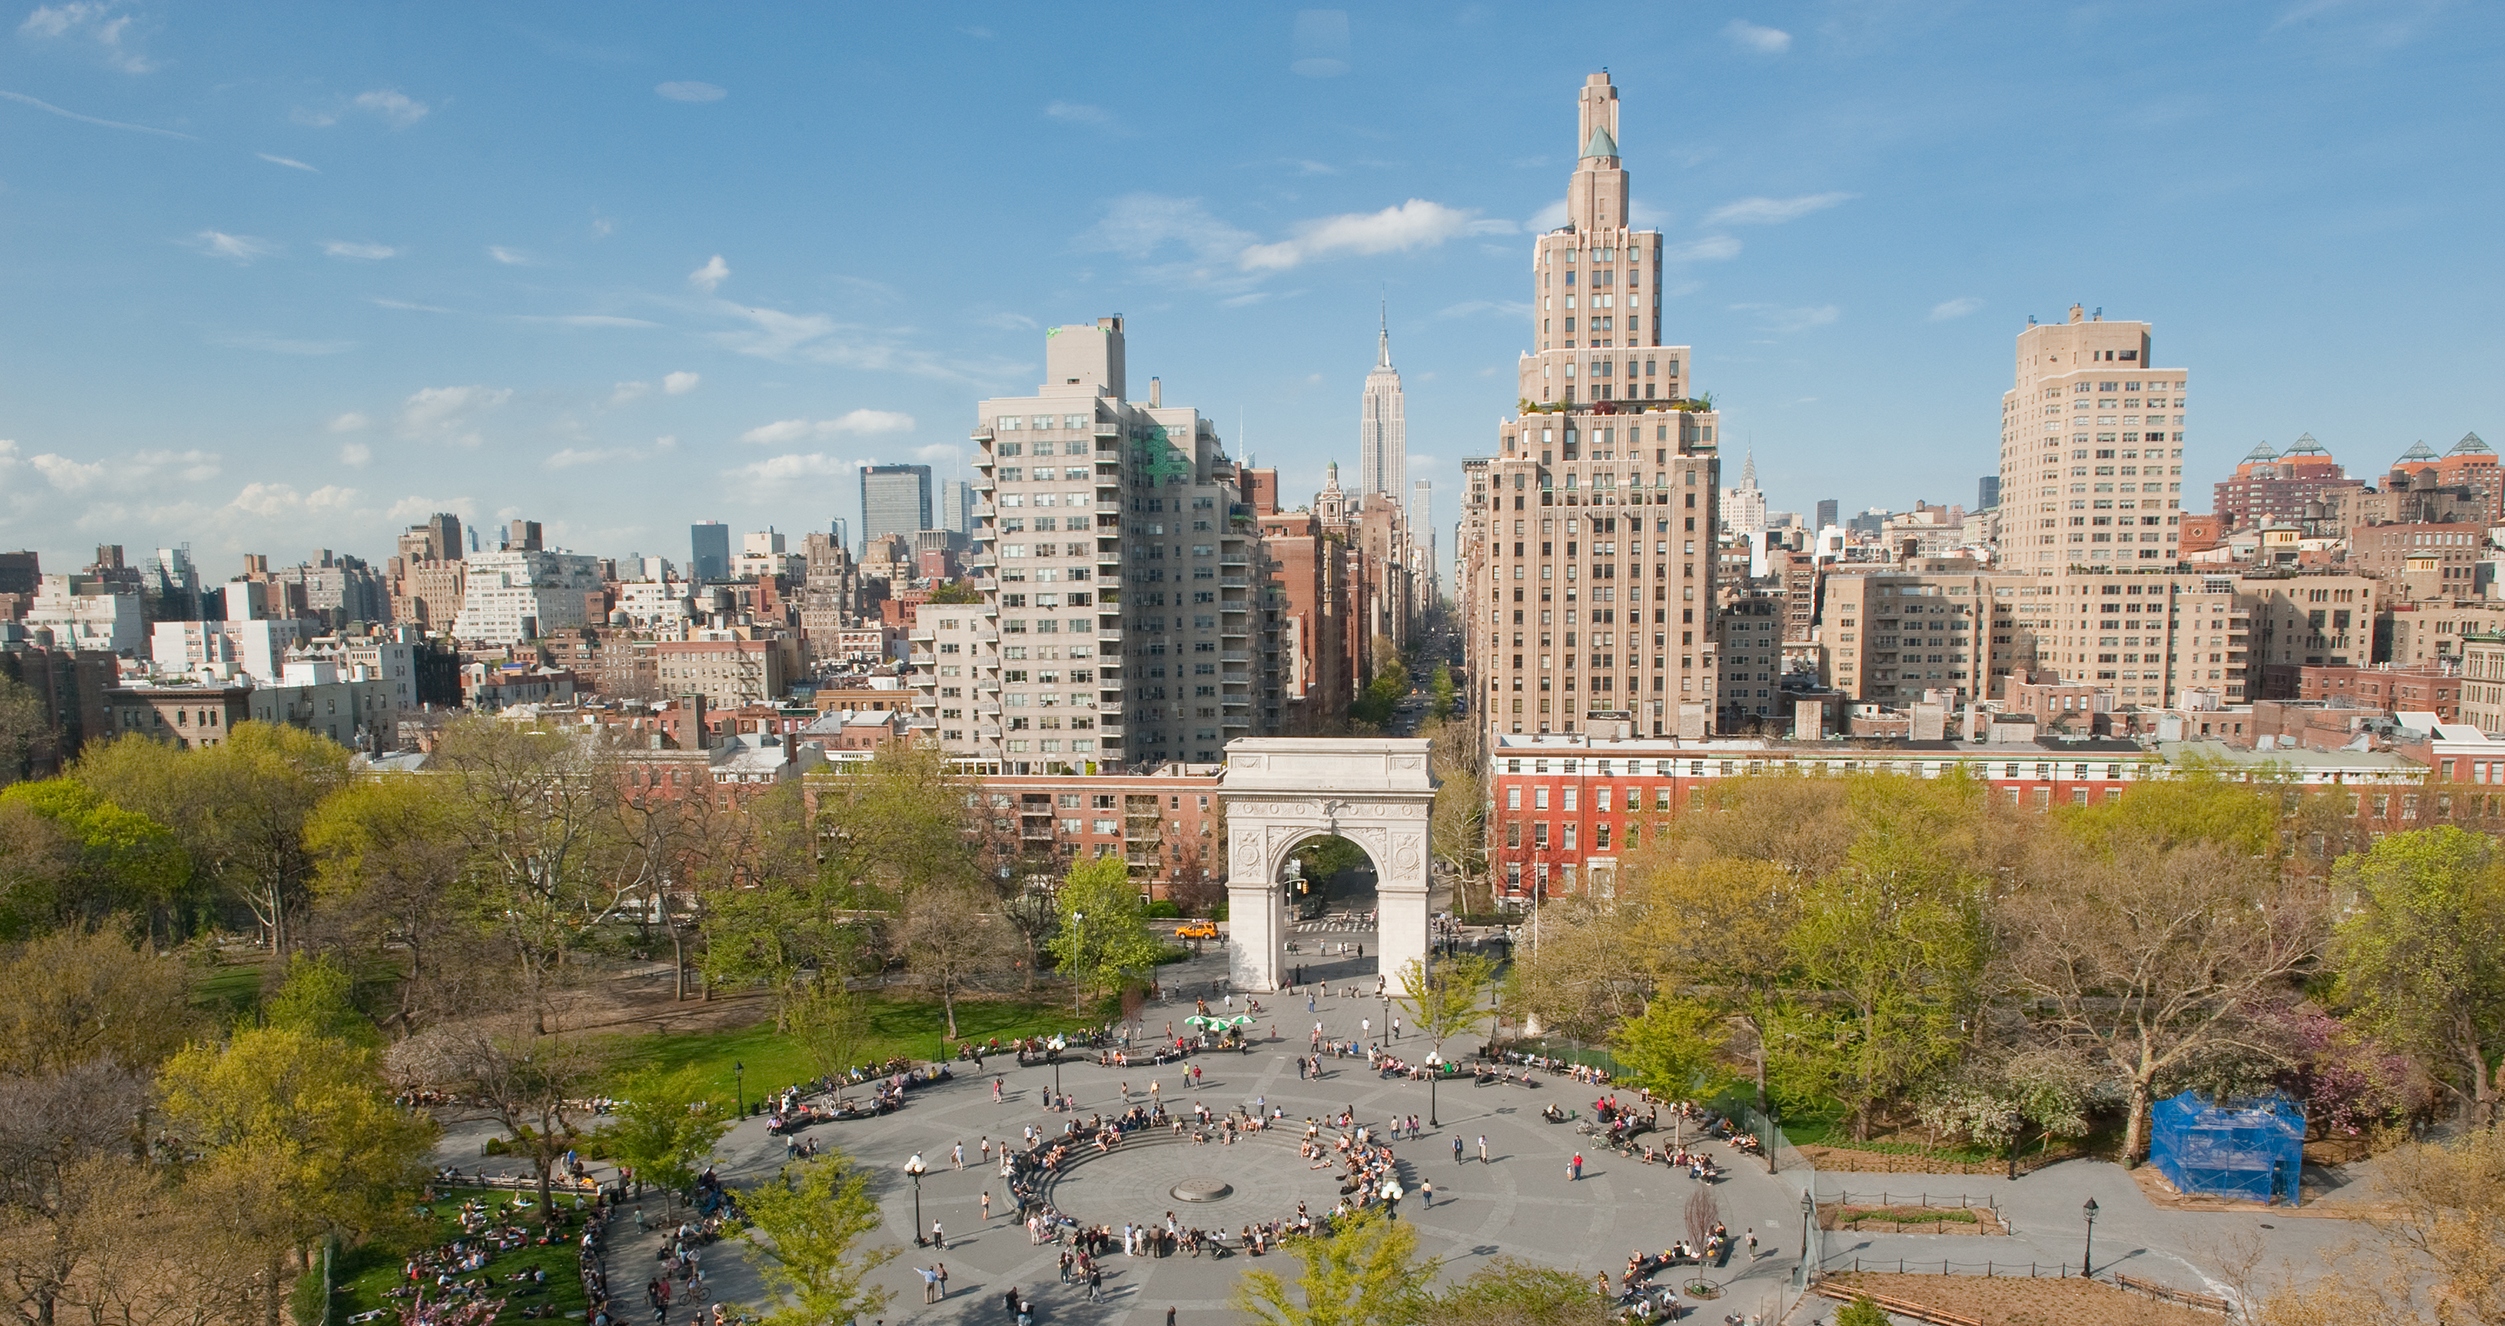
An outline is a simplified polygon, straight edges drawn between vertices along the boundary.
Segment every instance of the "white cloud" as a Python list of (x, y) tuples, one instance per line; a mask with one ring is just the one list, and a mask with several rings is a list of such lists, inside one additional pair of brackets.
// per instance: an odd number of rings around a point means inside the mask
[(1669, 263), (1729, 260), (1741, 252), (1742, 246), (1738, 238), (1727, 236), (1708, 236), (1691, 241), (1665, 246), (1663, 260)]
[(649, 328), (659, 325), (653, 321), (616, 315), (581, 314), (567, 315), (508, 315), (513, 322), (580, 327), (610, 327)]
[(806, 481), (847, 478), (857, 471), (859, 462), (818, 453), (789, 453), (727, 470), (723, 474), (726, 483), (753, 501), (764, 501), (788, 495), (793, 485)]
[(1741, 48), (1764, 54), (1780, 54), (1787, 51), (1792, 42), (1791, 34), (1778, 29), (1752, 24), (1743, 19), (1733, 18), (1721, 29), (1722, 35)]
[(1065, 123), (1080, 124), (1098, 128), (1113, 128), (1117, 118), (1107, 109), (1091, 105), (1058, 101), (1047, 104), (1044, 112), (1048, 117)]
[(694, 391), (701, 382), (701, 375), (693, 371), (676, 371), (663, 375), (662, 386), (667, 395), (683, 395)]
[(229, 506), (243, 514), (267, 520), (307, 512), (332, 512), (343, 510), (356, 500), (359, 494), (355, 489), (332, 485), (325, 486), (308, 495), (300, 495), (290, 484), (256, 482), (246, 484)]
[(1203, 262), (1230, 262), (1257, 238), (1213, 216), (1196, 200), (1135, 193), (1116, 200), (1104, 216), (1082, 239), (1084, 244), (1143, 260), (1167, 244), (1180, 244)]
[(916, 425), (912, 416), (903, 413), (862, 408), (857, 408), (836, 419), (822, 422), (818, 427), (824, 433), (849, 433), (865, 435), (880, 435), (913, 431)]
[(0, 98), (30, 106), (59, 117), (99, 126), (198, 142), (196, 136), (171, 130), (104, 119), (72, 111), (14, 91), (0, 90)]
[(1293, 27), (1291, 72), (1310, 78), (1336, 77), (1349, 72), (1351, 51), (1349, 16), (1345, 9), (1304, 9), (1297, 12)]
[(1510, 232), (1515, 228), (1510, 222), (1480, 219), (1474, 211), (1447, 207), (1434, 202), (1415, 198), (1374, 213), (1352, 213), (1301, 223), (1291, 240), (1245, 248), (1237, 261), (1247, 270), (1286, 270), (1311, 259), (1338, 253), (1374, 254), (1435, 246), (1457, 235)]
[(523, 251), (503, 246), (489, 246), (486, 251), (492, 259), (501, 264), (510, 265), (531, 265), (534, 261), (532, 256)]
[(915, 459), (922, 462), (935, 464), (956, 459), (962, 455), (962, 448), (954, 444), (941, 443), (922, 446), (915, 450)]
[(1004, 330), (1031, 330), (1040, 325), (1031, 317), (1017, 313), (1004, 311), (983, 316), (976, 321), (985, 325)]
[(339, 459), (342, 464), (352, 467), (362, 467), (370, 463), (372, 456), (372, 449), (369, 444), (362, 442), (348, 442), (340, 448)]
[(869, 436), (912, 432), (917, 425), (911, 416), (900, 412), (858, 408), (836, 418), (824, 420), (790, 419), (759, 426), (742, 433), (738, 440), (748, 444), (771, 445), (812, 437), (830, 437), (847, 434)]
[(213, 230), (202, 230), (185, 242), (188, 246), (205, 255), (225, 259), (242, 265), (279, 252), (281, 247), (275, 242), (251, 236), (230, 234)]
[(33, 456), (29, 463), (50, 482), (55, 489), (65, 492), (80, 492), (103, 480), (112, 466), (102, 462), (82, 463), (50, 452)]
[(609, 403), (614, 406), (626, 404), (638, 399), (650, 392), (651, 384), (641, 381), (628, 381), (616, 383)]
[(688, 103), (706, 103), (721, 100), (727, 96), (726, 90), (716, 85), (699, 81), (671, 81), (656, 85), (655, 92), (666, 99)]
[(1976, 297), (1962, 297), (1942, 302), (1931, 309), (1928, 320), (1934, 322), (1946, 321), (1964, 317), (1980, 310), (1984, 305), (1984, 301)]
[(446, 499), (412, 495), (398, 500), (384, 513), (387, 520), (397, 523), (415, 523), (436, 512), (449, 512), (459, 515), (466, 521), (472, 518), (476, 509), (476, 499), (466, 496)]
[(361, 431), (370, 426), (371, 422), (368, 416), (358, 412), (350, 411), (337, 416), (328, 422), (326, 429), (335, 434), (340, 434)]
[(952, 358), (904, 345), (893, 331), (839, 323), (823, 314), (794, 314), (717, 300), (715, 310), (746, 321), (753, 329), (715, 332), (714, 339), (733, 351), (781, 362), (802, 361), (877, 372), (898, 372), (989, 387), (1026, 377), (1033, 369), (1032, 362)]
[(321, 173), (319, 169), (309, 164), (292, 158), (262, 152), (256, 154), (261, 160), (298, 170), (313, 173)]
[(587, 449), (565, 448), (553, 454), (543, 461), (543, 468), (554, 471), (609, 462), (627, 457), (633, 453), (615, 449)]
[(438, 440), (465, 447), (477, 447), (483, 440), (476, 427), (478, 417), (500, 407), (514, 395), (511, 389), (493, 389), (478, 385), (423, 388), (406, 399), (401, 409), (397, 427), (403, 437)]
[(334, 240), (324, 242), (323, 249), (326, 254), (336, 258), (373, 261), (387, 259), (396, 256), (402, 251), (394, 247), (378, 243)]
[(1780, 224), (1814, 212), (1834, 207), (1859, 195), (1847, 192), (1830, 192), (1787, 199), (1756, 197), (1739, 200), (1715, 209), (1706, 215), (1701, 224), (1709, 227), (1728, 224)]
[(1531, 305), (1527, 302), (1519, 302), (1484, 300), (1471, 300), (1451, 305), (1439, 311), (1437, 317), (1447, 319), (1454, 319), (1488, 315), (1505, 317), (1524, 316), (1531, 312)]
[(780, 421), (756, 427), (741, 434), (738, 440), (744, 443), (767, 445), (790, 441), (812, 435), (815, 426), (807, 419), (793, 419)]
[[(221, 469), (221, 458), (216, 454), (194, 449), (182, 452), (150, 451), (104, 461), (82, 462), (52, 453), (38, 454), (28, 461), (58, 492), (82, 492), (109, 481), (113, 485), (141, 484), (162, 473), (194, 484), (217, 477)], [(8, 453), (14, 454), (14, 444), (9, 444)]]
[(231, 332), (210, 337), (213, 343), (229, 347), (292, 355), (317, 356), (342, 353), (356, 348), (358, 343), (351, 340), (291, 338), (251, 332)]
[(1274, 298), (1274, 292), (1264, 291), (1256, 291), (1227, 297), (1217, 301), (1220, 308), (1244, 307), (1266, 302)]
[(20, 33), (32, 37), (54, 39), (82, 36), (96, 43), (107, 66), (126, 73), (139, 74), (153, 71), (162, 65), (127, 45), (134, 19), (130, 14), (116, 14), (117, 4), (75, 0), (70, 3), (37, 7), (20, 26)]
[(1732, 304), (1733, 311), (1754, 313), (1764, 330), (1778, 334), (1790, 334), (1835, 323), (1840, 317), (1840, 310), (1834, 305), (1805, 308), (1793, 308), (1769, 304)]
[(731, 273), (722, 256), (716, 253), (705, 264), (688, 275), (687, 280), (690, 285), (709, 294), (715, 292)]
[(1524, 224), (1524, 228), (1533, 234), (1544, 233), (1559, 228), (1569, 221), (1568, 203), (1562, 198), (1545, 205)]
[(359, 94), (351, 103), (355, 108), (375, 115), (395, 129), (408, 128), (430, 114), (430, 107), (405, 95), (396, 89), (379, 89)]

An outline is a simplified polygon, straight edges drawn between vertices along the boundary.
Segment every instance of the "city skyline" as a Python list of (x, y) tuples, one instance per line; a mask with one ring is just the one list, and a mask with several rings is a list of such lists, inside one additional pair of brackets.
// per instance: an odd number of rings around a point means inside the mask
[[(214, 576), (247, 550), (292, 563), (324, 546), (379, 560), (400, 530), (442, 509), (480, 526), (540, 518), (552, 544), (608, 555), (677, 553), (694, 521), (809, 531), (856, 511), (860, 464), (921, 463), (961, 474), (975, 402), (1034, 382), (1034, 328), (1123, 313), (1175, 392), (1205, 407), (1233, 455), (1278, 468), (1291, 499), (1340, 459), (1382, 288), (1401, 306), (1411, 477), (1449, 486), (1513, 403), (1504, 364), (1531, 348), (1517, 301), (1525, 236), (1553, 223), (1563, 95), (1590, 58), (1570, 42), (1524, 52), (1519, 24), (1371, 14), (1300, 28), (1285, 11), (1198, 22), (1144, 17), (1117, 44), (1221, 68), (1181, 110), (1069, 79), (981, 77), (1051, 67), (1078, 48), (1019, 17), (817, 16), (731, 28), (658, 11), (545, 10), (530, 29), (461, 9), (415, 21), (276, 11), (199, 18), (125, 5), (35, 7), (13, 25), (0, 164), (12, 310), (0, 348), (0, 543), (78, 562), (94, 544), (189, 545)], [(2498, 260), (2477, 234), (2497, 181), (2428, 164), (2472, 152), (2486, 84), (2470, 74), (2498, 19), (2478, 8), (2314, 5), (2104, 9), (2094, 14), (1851, 15), (1824, 7), (1635, 17), (1626, 44), (1686, 58), (1620, 61), (1629, 150), (1656, 162), (1630, 219), (1663, 228), (1682, 277), (1668, 297), (1680, 337), (1717, 348), (1694, 367), (1781, 510), (1959, 500), (1991, 464), (2009, 341), (2030, 313), (2052, 323), (2072, 301), (2156, 326), (2204, 382), (2184, 479), (2206, 486), (2256, 443), (2313, 434), (2363, 476), (2414, 442), (2496, 431), (2492, 333), (2473, 302)], [(899, 246), (880, 181), (941, 179), (1016, 197), (1019, 227), (948, 208)], [(2043, 92), (2025, 68), (2048, 42), (2105, 98), (2095, 116), (2010, 117), (2001, 108)], [(2334, 311), (2345, 325), (2343, 374), (2374, 391), (2329, 393), (2272, 328)], [(1109, 149), (1156, 164), (1076, 187), (1053, 180), (1052, 161)], [(914, 86), (945, 71), (997, 89), (903, 116)], [(806, 57), (831, 50), (852, 77), (830, 87)], [(1870, 411), (1876, 399), (1947, 401), (1940, 410)], [(1849, 467), (1886, 446), (1889, 468)]]

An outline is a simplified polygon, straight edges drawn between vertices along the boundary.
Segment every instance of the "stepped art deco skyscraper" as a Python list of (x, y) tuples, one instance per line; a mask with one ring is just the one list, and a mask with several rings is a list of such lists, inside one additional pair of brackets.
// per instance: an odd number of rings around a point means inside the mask
[(1405, 467), (1404, 397), (1399, 373), (1389, 360), (1387, 308), (1378, 335), (1378, 361), (1366, 378), (1361, 404), (1361, 434), (1359, 448), (1361, 501), (1369, 501), (1378, 495), (1388, 495), (1396, 502), (1401, 499)]
[(1666, 342), (1662, 327), (1663, 237), (1628, 225), (1629, 180), (1620, 158), (1618, 93), (1605, 74), (1594, 74), (1577, 96), (1576, 167), (1569, 182), (1568, 223), (1533, 241), (1531, 350), (1519, 358), (1517, 415), (1501, 424), (1498, 451), (1486, 460), (1484, 485), (1473, 478), (1464, 525), (1486, 531), (1465, 549), (1460, 614), (1466, 625), (1469, 673), (1488, 735), (1705, 736), (1716, 708), (1716, 658), (1713, 640), (1716, 523), (1719, 510), (1716, 412), (1694, 395), (1691, 349)]

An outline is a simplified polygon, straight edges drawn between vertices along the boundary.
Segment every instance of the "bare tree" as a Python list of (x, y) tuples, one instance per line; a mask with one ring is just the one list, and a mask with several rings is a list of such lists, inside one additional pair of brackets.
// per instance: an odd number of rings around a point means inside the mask
[(2325, 912), (2319, 888), (2285, 876), (2271, 863), (2213, 842), (2124, 842), (2107, 853), (2081, 856), (2060, 840), (2049, 840), (2023, 885), (1998, 902), (1999, 975), (2022, 1000), (2037, 1031), (2110, 1069), (2126, 1083), (2131, 1104), (2123, 1157), (2134, 1164), (2146, 1154), (2150, 1114), (2161, 1083), (2215, 1052), (2277, 1053), (2277, 1047), (2256, 1033), (2252, 1016), (2281, 993), (2320, 949)]
[(555, 1220), (550, 1202), (557, 1166), (574, 1143), (575, 1118), (594, 1081), (608, 1066), (605, 1056), (589, 1041), (575, 1036), (543, 1033), (533, 1028), (481, 1021), (433, 1029), (391, 1047), (384, 1062), (393, 1081), (401, 1087), (446, 1090), (468, 1095), (495, 1117), (509, 1135), (511, 1145), (533, 1165), (543, 1217)]
[(926, 980), (942, 1002), (950, 1041), (959, 1037), (954, 1003), (965, 988), (980, 983), (985, 974), (998, 972), (1011, 952), (1008, 926), (985, 909), (995, 901), (984, 889), (961, 884), (944, 884), (921, 890), (907, 900), (898, 937), (910, 969)]

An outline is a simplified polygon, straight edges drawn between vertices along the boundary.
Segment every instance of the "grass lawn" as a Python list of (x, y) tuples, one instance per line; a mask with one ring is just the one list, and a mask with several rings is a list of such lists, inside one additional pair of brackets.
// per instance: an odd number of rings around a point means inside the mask
[(189, 1001), (196, 1007), (209, 1010), (223, 1017), (248, 1019), (261, 1002), (266, 963), (256, 961), (244, 963), (205, 963), (194, 966)]
[[(463, 1236), (458, 1217), (461, 1202), (477, 1197), (493, 1209), (506, 1212), (517, 1197), (535, 1202), (535, 1194), (469, 1189), (440, 1190), (419, 1242), (406, 1246), (367, 1245), (342, 1251), (333, 1263), (335, 1295), (331, 1320), (342, 1323), (355, 1314), (380, 1309), (393, 1309), (386, 1316), (397, 1321), (397, 1309), (413, 1300), (384, 1297), (384, 1292), (406, 1284), (405, 1263), (419, 1248), (440, 1246)], [(531, 1243), (493, 1254), (480, 1274), (491, 1280), (491, 1298), (505, 1291), (511, 1300), (497, 1320), (517, 1322), (523, 1309), (546, 1302), (555, 1305), (560, 1321), (570, 1314), (579, 1320), (587, 1310), (578, 1261), (580, 1225), (571, 1226), (569, 1239), (546, 1247)], [(523, 1286), (503, 1284), (504, 1277), (535, 1267), (546, 1268), (545, 1292), (522, 1293)], [(535, 1208), (497, 1218), (497, 1223), (514, 1223), (536, 1232), (539, 1214)], [(559, 1195), (559, 1204), (570, 1203), (570, 1197)]]
[[(667, 1071), (693, 1066), (726, 1108), (740, 1082), (750, 1103), (770, 1092), (817, 1076), (817, 1069), (797, 1043), (778, 1033), (770, 1019), (735, 1031), (667, 1033), (621, 1040), (612, 1081), (649, 1067)], [(855, 1057), (862, 1062), (882, 1062), (896, 1056), (928, 1060), (942, 1057), (946, 1018), (937, 1001), (875, 994), (866, 996), (871, 1036)], [(958, 1029), (967, 1040), (1012, 1039), (1072, 1029), (1082, 1024), (1065, 1006), (1009, 1000), (960, 1000), (957, 1006)], [(744, 1065), (744, 1074), (734, 1074), (734, 1065)]]

